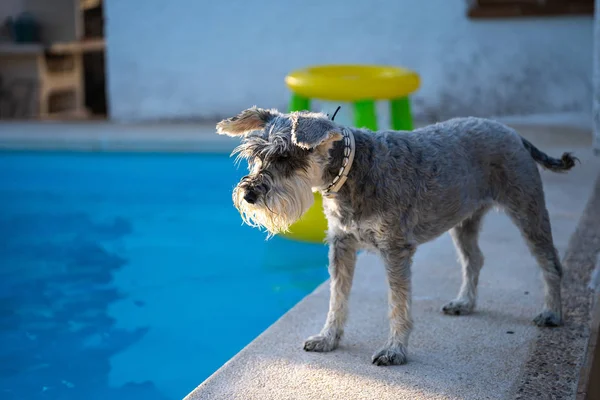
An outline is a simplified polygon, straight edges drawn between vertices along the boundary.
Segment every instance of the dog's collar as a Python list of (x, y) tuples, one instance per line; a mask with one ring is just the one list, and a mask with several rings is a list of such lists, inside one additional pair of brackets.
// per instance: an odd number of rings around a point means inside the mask
[(342, 187), (346, 181), (354, 159), (356, 149), (354, 136), (351, 130), (347, 128), (342, 128), (342, 131), (344, 143), (344, 148), (342, 165), (337, 175), (333, 180), (332, 183), (323, 190), (323, 196), (328, 197), (334, 197)]

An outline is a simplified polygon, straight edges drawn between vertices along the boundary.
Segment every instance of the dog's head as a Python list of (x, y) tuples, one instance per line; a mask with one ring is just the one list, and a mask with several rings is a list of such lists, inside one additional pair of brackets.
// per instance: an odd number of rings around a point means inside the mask
[(272, 235), (285, 231), (311, 207), (314, 198), (312, 192), (324, 187), (323, 177), (324, 169), (329, 160), (329, 151), (335, 142), (343, 138), (341, 129), (323, 113), (299, 112), (284, 114), (274, 110), (267, 110), (254, 107), (246, 110), (234, 117), (222, 121), (217, 124), (217, 133), (241, 137), (242, 142), (234, 151), (238, 160), (247, 159), (250, 174), (242, 178), (233, 191), (233, 200), (243, 219), (248, 225), (263, 227)]

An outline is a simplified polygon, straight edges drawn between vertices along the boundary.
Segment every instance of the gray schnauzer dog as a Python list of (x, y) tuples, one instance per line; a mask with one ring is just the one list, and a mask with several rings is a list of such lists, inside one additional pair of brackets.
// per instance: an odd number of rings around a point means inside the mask
[(479, 273), (485, 260), (477, 242), (483, 216), (493, 206), (503, 209), (518, 227), (542, 270), (545, 289), (545, 308), (533, 321), (539, 326), (557, 326), (562, 323), (561, 300), (562, 266), (555, 248), (540, 175), (536, 163), (551, 171), (562, 172), (571, 169), (577, 159), (565, 152), (560, 160), (546, 155), (512, 129), (498, 122), (477, 118), (457, 118), (412, 131), (373, 131), (340, 126), (323, 113), (303, 112), (285, 113), (253, 107), (217, 124), (218, 133), (243, 138), (233, 154), (248, 161), (250, 174), (241, 179), (233, 192), (233, 202), (248, 225), (266, 228), (270, 236), (285, 231), (313, 205), (313, 192), (322, 192), (324, 210), (328, 223), (330, 290), (329, 313), (320, 334), (308, 338), (303, 345), (306, 351), (327, 352), (337, 348), (347, 319), (348, 303), (358, 249), (375, 250), (384, 260), (389, 286), (389, 338), (384, 346), (372, 356), (372, 362), (378, 366), (406, 363), (408, 339), (412, 328), (411, 307), (411, 262), (418, 246), (450, 231), (462, 265), (462, 285), (456, 299), (443, 306), (443, 312), (450, 315), (470, 314), (475, 306)]

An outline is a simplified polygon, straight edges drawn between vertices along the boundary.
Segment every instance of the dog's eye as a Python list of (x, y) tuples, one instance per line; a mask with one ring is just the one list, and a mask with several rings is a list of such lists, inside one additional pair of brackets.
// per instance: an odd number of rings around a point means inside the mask
[(281, 155), (277, 157), (277, 161), (282, 162), (286, 162), (290, 157), (290, 156), (286, 154), (282, 154), (284, 155)]

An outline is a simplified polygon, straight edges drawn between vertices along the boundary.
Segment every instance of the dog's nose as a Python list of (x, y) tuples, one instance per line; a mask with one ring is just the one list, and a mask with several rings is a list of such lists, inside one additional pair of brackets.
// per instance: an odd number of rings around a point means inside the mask
[(248, 190), (245, 194), (244, 196), (244, 200), (248, 203), (250, 204), (254, 204), (256, 201), (258, 196), (257, 196), (256, 192), (252, 190)]

